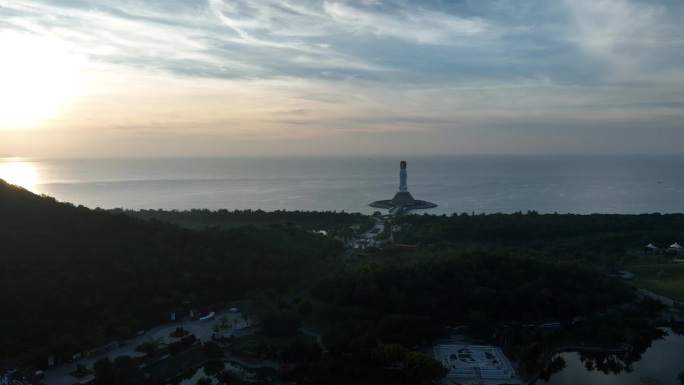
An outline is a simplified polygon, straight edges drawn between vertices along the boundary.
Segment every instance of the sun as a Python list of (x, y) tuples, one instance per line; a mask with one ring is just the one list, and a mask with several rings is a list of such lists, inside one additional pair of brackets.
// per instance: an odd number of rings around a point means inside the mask
[(8, 183), (16, 185), (32, 191), (35, 189), (38, 180), (35, 168), (34, 167), (31, 162), (16, 160), (4, 161), (0, 158), (0, 179), (4, 180)]
[(59, 43), (45, 38), (13, 34), (0, 34), (0, 103), (0, 128), (19, 128), (32, 126), (59, 113), (68, 103), (70, 98), (76, 90), (75, 63), (61, 47)]

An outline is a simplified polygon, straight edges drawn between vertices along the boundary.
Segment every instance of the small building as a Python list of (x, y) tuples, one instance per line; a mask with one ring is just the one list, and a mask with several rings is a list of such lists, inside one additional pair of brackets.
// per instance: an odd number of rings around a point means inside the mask
[(654, 253), (658, 251), (658, 247), (653, 244), (654, 243), (650, 243), (644, 247), (643, 252), (646, 254)]
[(675, 243), (671, 245), (667, 248), (667, 252), (670, 253), (672, 253), (676, 255), (684, 256), (684, 247), (675, 242)]

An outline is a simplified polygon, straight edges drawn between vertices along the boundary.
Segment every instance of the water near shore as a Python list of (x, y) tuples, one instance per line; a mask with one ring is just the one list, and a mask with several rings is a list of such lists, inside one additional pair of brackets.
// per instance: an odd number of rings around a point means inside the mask
[(561, 371), (552, 375), (548, 382), (541, 380), (537, 381), (535, 385), (574, 385), (578, 384), (589, 385), (642, 385), (646, 384), (679, 385), (677, 378), (679, 372), (684, 369), (681, 353), (684, 349), (684, 336), (676, 334), (668, 328), (668, 335), (662, 340), (657, 340), (653, 342), (651, 347), (645, 352), (640, 360), (632, 365), (631, 372), (623, 371), (617, 374), (605, 374), (596, 369), (592, 370), (587, 370), (578, 353), (563, 353), (562, 355), (568, 366)]
[(210, 209), (317, 210), (371, 213), (375, 210), (367, 206), (372, 201), (391, 198), (399, 187), (399, 160), (408, 160), (408, 188), (415, 198), (437, 203), (440, 207), (427, 211), (434, 214), (511, 212), (533, 210), (543, 213), (610, 213), (627, 214), (650, 213), (678, 213), (684, 211), (684, 157), (634, 156), (517, 156), (456, 156), (450, 157), (366, 158), (288, 158), (116, 159), (61, 160), (47, 159), (0, 159), (0, 177), (24, 186), (32, 191), (91, 208), (176, 209), (206, 208)]

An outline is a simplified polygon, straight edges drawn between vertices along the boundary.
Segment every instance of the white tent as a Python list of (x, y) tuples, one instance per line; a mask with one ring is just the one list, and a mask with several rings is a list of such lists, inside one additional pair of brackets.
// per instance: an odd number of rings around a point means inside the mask
[(669, 248), (673, 249), (677, 249), (677, 250), (682, 248), (681, 244), (680, 246), (676, 241), (675, 243), (669, 246)]
[(646, 248), (651, 249), (657, 249), (657, 247), (651, 243), (649, 243), (646, 247)]

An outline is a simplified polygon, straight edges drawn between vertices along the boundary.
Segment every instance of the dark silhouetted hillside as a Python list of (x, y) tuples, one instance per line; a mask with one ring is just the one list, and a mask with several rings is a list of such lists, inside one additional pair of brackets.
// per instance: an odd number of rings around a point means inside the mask
[(295, 229), (242, 227), (227, 230), (195, 231), (156, 221), (149, 222), (122, 214), (115, 214), (59, 202), (49, 197), (39, 196), (0, 180), (0, 308), (0, 361), (29, 351), (54, 353), (67, 357), (87, 346), (128, 337), (143, 328), (165, 321), (174, 310), (181, 316), (190, 308), (243, 297), (247, 291), (256, 288), (284, 289), (313, 276), (324, 258), (338, 248), (337, 244), (324, 237)]

